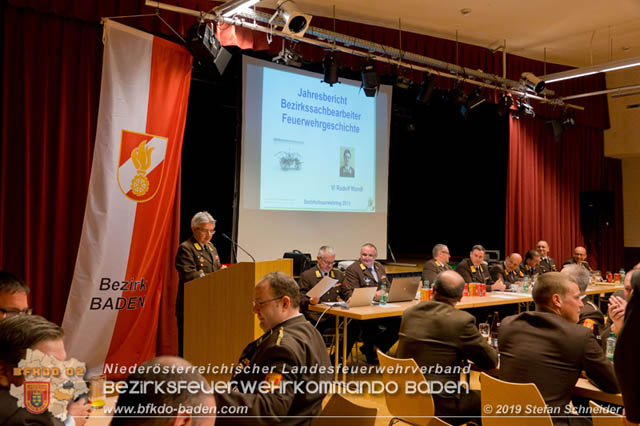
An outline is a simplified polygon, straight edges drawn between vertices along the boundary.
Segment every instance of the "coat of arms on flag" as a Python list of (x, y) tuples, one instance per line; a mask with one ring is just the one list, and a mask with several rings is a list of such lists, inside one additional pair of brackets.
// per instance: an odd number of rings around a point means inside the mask
[(137, 202), (144, 202), (153, 198), (161, 185), (164, 169), (165, 154), (168, 141), (166, 137), (130, 131), (122, 128), (119, 161), (117, 172), (118, 183), (121, 190), (126, 197)]
[(40, 382), (42, 381), (32, 382), (28, 381), (24, 383), (24, 401), (25, 407), (31, 414), (39, 414), (43, 413), (48, 409), (50, 401), (50, 382)]

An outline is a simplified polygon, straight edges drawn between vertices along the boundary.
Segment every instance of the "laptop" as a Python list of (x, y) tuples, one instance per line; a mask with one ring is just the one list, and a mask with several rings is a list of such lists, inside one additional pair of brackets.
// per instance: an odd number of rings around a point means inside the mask
[(377, 287), (363, 287), (359, 288), (355, 288), (353, 292), (349, 302), (347, 304), (349, 308), (364, 306), (370, 306), (377, 290)]
[(415, 299), (420, 283), (420, 279), (419, 275), (414, 277), (397, 277), (393, 279), (388, 295), (387, 300), (389, 302), (399, 302), (410, 301)]

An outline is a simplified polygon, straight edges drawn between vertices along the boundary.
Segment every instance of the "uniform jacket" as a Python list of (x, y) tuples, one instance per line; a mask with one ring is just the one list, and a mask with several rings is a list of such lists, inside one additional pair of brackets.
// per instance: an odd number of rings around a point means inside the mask
[(540, 268), (540, 273), (550, 272), (553, 271), (557, 271), (557, 267), (554, 259), (550, 257), (541, 257), (541, 259), (540, 263), (538, 266), (539, 270)]
[(506, 267), (504, 261), (489, 267), (490, 274), (493, 280), (498, 281), (501, 277), (507, 289), (513, 284), (518, 281), (522, 281), (524, 277), (524, 274), (518, 266), (514, 271), (506, 272)]
[(50, 411), (47, 411), (41, 414), (32, 414), (25, 409), (17, 406), (17, 399), (11, 395), (8, 389), (0, 389), (0, 426), (29, 425), (56, 426), (63, 426), (63, 423), (58, 419), (51, 415)]
[[(232, 415), (226, 417), (219, 414), (215, 423), (220, 425), (233, 424), (264, 425), (268, 424), (307, 425), (312, 423), (312, 418), (292, 418), (288, 416), (316, 416), (321, 412), (323, 398), (327, 395), (322, 392), (313, 393), (296, 391), (294, 384), (301, 383), (301, 389), (306, 390), (306, 383), (331, 380), (330, 362), (327, 350), (320, 334), (303, 316), (300, 315), (289, 319), (278, 325), (250, 344), (243, 350), (238, 365), (247, 367), (247, 371), (236, 372), (230, 381), (235, 384), (231, 392), (215, 394), (217, 406), (247, 406), (249, 411), (242, 416), (257, 416), (234, 419)], [(253, 383), (258, 384), (267, 381), (275, 392), (250, 391), (242, 388)], [(254, 366), (273, 367), (273, 372), (266, 373), (249, 370)], [(295, 371), (303, 367), (317, 367), (322, 367), (325, 371)], [(282, 388), (286, 391), (281, 392), (279, 387), (284, 383), (290, 383)]]
[(179, 274), (179, 284), (176, 302), (176, 314), (181, 318), (183, 314), (184, 302), (184, 283), (198, 278), (204, 274), (212, 273), (220, 269), (221, 265), (217, 251), (211, 242), (202, 247), (193, 236), (179, 245), (175, 261), (175, 266)]
[(542, 273), (542, 271), (539, 266), (539, 265), (535, 267), (528, 266), (524, 260), (520, 266), (520, 270), (524, 273), (523, 274), (532, 278), (533, 278)]
[[(607, 325), (603, 314), (590, 296), (587, 295), (582, 299), (583, 303), (583, 307), (579, 314), (578, 324), (590, 329), (599, 341), (604, 350), (606, 347), (606, 340), (611, 329), (611, 324)], [(598, 334), (595, 334), (596, 329)]]
[[(397, 354), (398, 358), (414, 358), (419, 366), (464, 366), (467, 359), (471, 360), (483, 369), (492, 369), (497, 365), (498, 357), (497, 353), (480, 334), (476, 326), (474, 317), (466, 311), (459, 310), (449, 304), (436, 301), (425, 301), (409, 308), (403, 314), (400, 328)], [(459, 374), (452, 374), (426, 375), (427, 380), (459, 380)]]
[(353, 289), (363, 287), (369, 287), (376, 286), (378, 290), (383, 282), (389, 290), (389, 283), (384, 266), (378, 262), (374, 262), (373, 267), (377, 275), (377, 281), (373, 276), (373, 275), (360, 260), (358, 260), (348, 267), (345, 272), (344, 282), (348, 292), (348, 297), (350, 297)]
[(638, 345), (638, 336), (640, 336), (640, 289), (635, 288), (625, 310), (625, 324), (618, 337), (614, 359), (615, 370), (619, 381), (627, 417), (630, 421), (636, 423), (640, 422), (640, 388), (638, 384), (640, 380), (640, 366), (638, 362), (640, 358), (640, 345)]
[(424, 280), (428, 279), (432, 285), (435, 280), (436, 276), (441, 272), (454, 269), (448, 264), (443, 264), (436, 259), (432, 259), (424, 263), (422, 277), (423, 281)]
[(487, 291), (491, 291), (491, 285), (495, 283), (489, 272), (487, 264), (482, 263), (477, 267), (474, 266), (469, 258), (466, 258), (460, 262), (456, 268), (456, 271), (462, 276), (466, 283), (483, 283), (487, 284)]
[[(320, 312), (307, 311), (309, 298), (305, 294), (310, 290), (323, 278), (323, 273), (316, 265), (302, 273), (299, 284), (300, 292), (302, 301), (301, 304), (301, 310), (308, 319), (313, 322), (317, 321), (320, 316)], [(338, 280), (335, 286), (327, 291), (320, 299), (320, 302), (334, 302), (338, 300), (338, 296), (346, 301), (350, 292), (343, 286), (344, 274), (338, 268), (332, 268), (329, 273), (329, 277)]]
[[(564, 410), (574, 394), (574, 388), (581, 371), (585, 370), (588, 377), (594, 381), (599, 388), (606, 392), (613, 393), (619, 392), (617, 381), (611, 363), (606, 359), (602, 349), (590, 329), (570, 322), (553, 312), (531, 311), (508, 317), (502, 321), (498, 339), (501, 358), (500, 378), (507, 381), (521, 383), (535, 383), (548, 406), (560, 407), (562, 414), (566, 414)], [(562, 420), (554, 419), (556, 423)]]

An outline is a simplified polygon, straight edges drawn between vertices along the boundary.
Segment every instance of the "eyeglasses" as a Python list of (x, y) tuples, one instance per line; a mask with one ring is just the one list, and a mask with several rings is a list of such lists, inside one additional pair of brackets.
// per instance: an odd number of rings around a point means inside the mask
[(269, 302), (281, 299), (285, 296), (281, 296), (279, 297), (278, 297), (270, 299), (263, 301), (258, 301), (254, 300), (253, 303), (253, 307), (261, 309), (263, 305)]
[(2, 313), (2, 318), (6, 318), (19, 315), (31, 315), (32, 313), (32, 308), (26, 308), (22, 310), (12, 309), (7, 310), (7, 309), (0, 308), (0, 312)]
[(212, 235), (215, 234), (216, 231), (215, 230), (211, 230), (199, 228), (198, 230), (203, 233), (212, 234)]

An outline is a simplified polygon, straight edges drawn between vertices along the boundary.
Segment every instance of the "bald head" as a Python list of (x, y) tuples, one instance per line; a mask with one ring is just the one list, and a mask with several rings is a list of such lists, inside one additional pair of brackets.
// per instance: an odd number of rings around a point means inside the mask
[(581, 246), (577, 246), (574, 250), (573, 257), (575, 262), (577, 263), (581, 263), (587, 260), (587, 253), (586, 248), (585, 248)]
[(518, 253), (511, 253), (510, 255), (506, 257), (505, 262), (505, 264), (508, 270), (511, 271), (515, 270), (521, 263), (522, 261), (522, 256)]
[(435, 300), (455, 305), (462, 297), (465, 283), (464, 280), (460, 274), (454, 271), (443, 271), (436, 278), (433, 287), (434, 293), (433, 297)]

